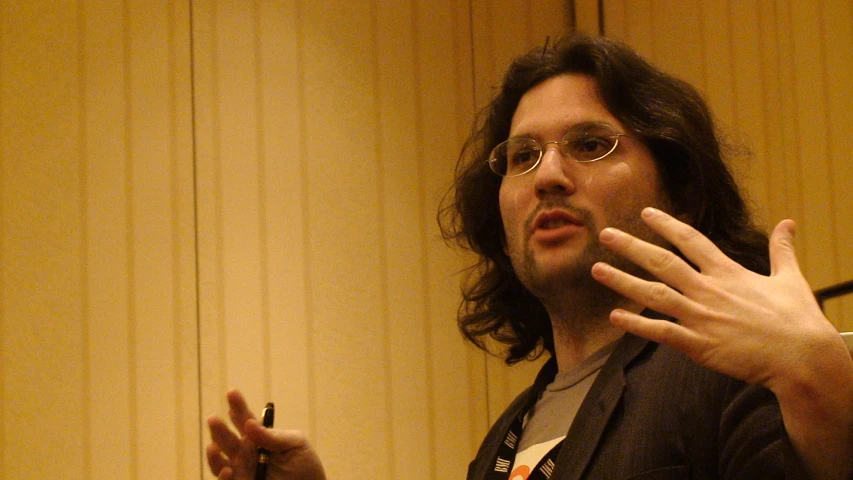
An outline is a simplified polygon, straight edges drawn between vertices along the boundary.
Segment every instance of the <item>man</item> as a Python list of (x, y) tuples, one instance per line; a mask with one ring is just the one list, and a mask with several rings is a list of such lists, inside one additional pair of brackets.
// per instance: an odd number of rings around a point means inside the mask
[[(605, 39), (574, 36), (515, 60), (500, 91), (485, 112), (480, 130), (468, 143), (459, 164), (453, 202), (443, 212), (444, 234), (481, 255), (474, 280), (464, 288), (465, 311), (459, 321), (464, 335), (481, 347), (484, 334), (505, 342), (510, 364), (546, 351), (552, 356), (530, 389), (521, 394), (494, 425), (469, 468), (468, 479), (601, 478), (853, 478), (853, 362), (833, 326), (823, 317), (798, 269), (792, 247), (793, 221), (780, 222), (769, 240), (751, 224), (744, 202), (723, 160), (708, 109), (692, 87), (657, 70), (625, 46)], [(214, 441), (207, 450), (211, 469), (222, 478), (250, 478), (254, 443), (279, 453), (273, 464), (309, 478), (324, 478), (319, 461), (301, 434), (260, 429), (237, 392), (229, 392), (232, 420), (242, 436), (238, 437), (217, 417), (209, 420)]]

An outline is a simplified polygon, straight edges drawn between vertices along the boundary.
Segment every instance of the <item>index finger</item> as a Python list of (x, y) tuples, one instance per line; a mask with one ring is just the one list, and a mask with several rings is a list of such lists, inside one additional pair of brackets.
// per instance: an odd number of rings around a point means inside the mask
[(245, 434), (244, 427), (247, 420), (255, 418), (254, 414), (250, 411), (244, 397), (238, 390), (234, 389), (227, 392), (226, 396), (229, 404), (229, 416), (233, 424), (242, 436)]
[(711, 240), (693, 227), (658, 209), (647, 207), (642, 212), (642, 217), (648, 226), (675, 247), (692, 263), (702, 272), (707, 274), (712, 270), (719, 267), (729, 271), (738, 264), (725, 255)]
[(213, 451), (224, 454), (230, 458), (236, 457), (239, 453), (241, 449), (241, 443), (240, 439), (222, 420), (215, 416), (210, 416), (207, 421), (209, 428), (213, 445), (215, 446)]

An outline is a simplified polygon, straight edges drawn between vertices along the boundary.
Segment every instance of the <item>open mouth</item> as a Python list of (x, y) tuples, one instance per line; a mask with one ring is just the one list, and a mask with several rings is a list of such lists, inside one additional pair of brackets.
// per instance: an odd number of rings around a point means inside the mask
[(584, 224), (581, 220), (567, 212), (562, 210), (554, 210), (550, 211), (544, 212), (537, 216), (532, 226), (532, 231), (543, 230), (550, 230), (557, 229), (568, 226), (581, 226)]

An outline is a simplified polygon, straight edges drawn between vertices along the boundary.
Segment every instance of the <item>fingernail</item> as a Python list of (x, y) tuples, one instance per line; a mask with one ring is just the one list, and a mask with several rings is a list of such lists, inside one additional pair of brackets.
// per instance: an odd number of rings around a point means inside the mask
[(647, 218), (650, 218), (655, 216), (659, 214), (661, 212), (660, 211), (652, 207), (647, 207), (642, 211), (642, 215)]
[(610, 241), (614, 239), (616, 235), (615, 231), (613, 228), (607, 227), (601, 231), (600, 238), (603, 241)]
[(608, 275), (612, 267), (606, 263), (600, 262), (596, 262), (598, 263), (594, 264), (591, 270), (592, 275), (597, 278), (602, 278)]

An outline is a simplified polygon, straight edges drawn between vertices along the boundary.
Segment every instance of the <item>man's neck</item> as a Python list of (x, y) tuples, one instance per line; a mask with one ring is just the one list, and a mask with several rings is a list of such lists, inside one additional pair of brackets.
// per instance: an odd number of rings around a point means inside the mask
[[(567, 313), (561, 314), (551, 311), (550, 314), (554, 339), (554, 347), (559, 371), (563, 372), (570, 370), (601, 349), (625, 335), (623, 331), (617, 328), (608, 320), (611, 309), (591, 315), (589, 311), (585, 316), (579, 316), (576, 308)], [(643, 307), (632, 303), (617, 306), (620, 308), (639, 313)]]

